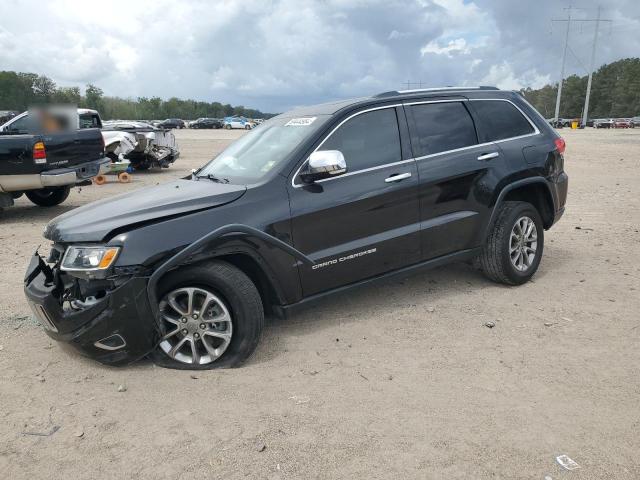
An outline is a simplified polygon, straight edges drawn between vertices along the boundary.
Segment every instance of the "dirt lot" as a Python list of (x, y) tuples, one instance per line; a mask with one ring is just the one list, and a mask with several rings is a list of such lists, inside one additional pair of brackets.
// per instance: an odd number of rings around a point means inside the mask
[[(287, 321), (270, 321), (255, 356), (242, 369), (192, 373), (158, 368), (146, 361), (124, 369), (108, 368), (58, 348), (33, 322), (20, 289), (28, 257), (40, 243), (44, 224), (56, 215), (87, 202), (187, 174), (242, 133), (219, 131), (176, 131), (183, 155), (174, 166), (161, 172), (136, 174), (132, 184), (82, 188), (58, 209), (40, 209), (22, 198), (0, 218), (0, 473), (1, 479), (68, 478), (276, 478), (493, 479), (497, 478), (566, 479), (640, 479), (640, 327), (640, 130), (565, 131), (570, 189), (567, 214), (548, 234), (544, 258), (534, 281), (516, 289), (492, 284), (465, 265), (455, 265), (332, 298)], [(554, 459), (565, 453), (582, 467), (565, 472)]]

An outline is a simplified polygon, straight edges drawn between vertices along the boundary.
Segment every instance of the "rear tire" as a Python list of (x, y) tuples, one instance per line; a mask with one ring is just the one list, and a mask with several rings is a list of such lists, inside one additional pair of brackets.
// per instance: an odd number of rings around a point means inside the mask
[[(168, 368), (198, 370), (234, 367), (239, 366), (253, 353), (259, 342), (264, 325), (264, 313), (260, 295), (255, 285), (243, 272), (228, 263), (221, 261), (212, 261), (180, 269), (171, 273), (162, 279), (158, 287), (161, 311), (180, 320), (177, 325), (163, 317), (168, 332), (175, 331), (174, 335), (166, 337), (150, 355), (156, 365)], [(220, 329), (222, 333), (228, 332), (230, 340), (219, 357), (212, 360), (208, 346), (212, 348), (211, 339), (204, 333), (212, 323), (211, 318), (217, 318), (226, 310), (229, 316), (228, 326)], [(175, 292), (185, 291), (198, 291), (201, 299), (208, 292), (214, 300), (214, 307), (221, 306), (217, 314), (212, 317), (204, 317), (210, 307), (206, 299), (198, 301), (194, 295), (192, 300), (186, 302), (175, 296)], [(169, 352), (184, 337), (189, 337), (181, 349), (182, 353), (175, 352), (172, 357)], [(182, 301), (180, 307), (185, 309), (184, 315), (171, 307), (176, 301)], [(204, 363), (194, 363), (194, 358), (208, 362)], [(175, 302), (169, 302), (173, 295)], [(187, 311), (189, 304), (192, 311)]]
[(537, 270), (543, 253), (544, 241), (544, 227), (539, 213), (534, 206), (526, 202), (507, 201), (502, 203), (499, 207), (497, 218), (487, 239), (486, 245), (477, 260), (479, 267), (490, 280), (508, 285), (520, 285), (530, 280)]
[(34, 204), (45, 207), (49, 207), (59, 205), (67, 199), (70, 193), (71, 187), (69, 186), (65, 186), (61, 187), (50, 187), (37, 190), (33, 190), (25, 192), (28, 199)]

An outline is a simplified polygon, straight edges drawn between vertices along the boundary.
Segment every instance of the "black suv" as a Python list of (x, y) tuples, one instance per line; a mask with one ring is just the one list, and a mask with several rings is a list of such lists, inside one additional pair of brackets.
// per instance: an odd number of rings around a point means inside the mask
[(175, 118), (170, 118), (161, 122), (156, 125), (158, 128), (173, 129), (180, 129), (185, 128), (185, 124), (183, 120)]
[(87, 355), (107, 364), (125, 364), (148, 354), (162, 366), (197, 369), (238, 365), (254, 351), (263, 328), (265, 311), (281, 316), (299, 306), (338, 290), (409, 271), (456, 261), (475, 261), (490, 279), (509, 285), (524, 284), (536, 272), (543, 252), (544, 234), (563, 214), (568, 180), (563, 167), (564, 141), (518, 93), (484, 87), (391, 92), (365, 98), (302, 108), (275, 117), (245, 135), (188, 178), (90, 204), (64, 214), (50, 222), (43, 233), (54, 245), (46, 262), (36, 252), (25, 276), (25, 291), (30, 304), (52, 338), (69, 343)]
[(213, 118), (200, 118), (190, 124), (188, 128), (197, 129), (218, 129), (223, 128), (223, 123), (221, 120)]

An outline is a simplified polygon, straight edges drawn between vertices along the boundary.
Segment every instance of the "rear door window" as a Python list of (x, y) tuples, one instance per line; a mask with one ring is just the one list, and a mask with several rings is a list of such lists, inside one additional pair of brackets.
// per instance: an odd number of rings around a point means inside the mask
[(6, 131), (13, 133), (17, 133), (24, 134), (28, 133), (30, 127), (29, 116), (25, 115), (12, 123), (7, 127), (6, 126)]
[(419, 157), (476, 145), (477, 141), (476, 131), (472, 119), (463, 102), (453, 102), (431, 103), (412, 105), (408, 107), (413, 119), (411, 131), (412, 144), (415, 156)]
[(481, 142), (489, 142), (527, 135), (535, 132), (533, 126), (513, 104), (507, 101), (499, 100), (472, 100), (471, 104), (477, 116), (479, 133)]
[(360, 114), (350, 119), (337, 129), (322, 145), (318, 150), (340, 150), (344, 156), (349, 173), (398, 161), (401, 157), (400, 138), (395, 108), (386, 108)]

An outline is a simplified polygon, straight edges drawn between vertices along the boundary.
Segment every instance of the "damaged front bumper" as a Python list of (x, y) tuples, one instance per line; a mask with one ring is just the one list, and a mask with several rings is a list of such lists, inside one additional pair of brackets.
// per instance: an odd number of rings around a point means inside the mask
[(106, 291), (103, 297), (84, 303), (81, 307), (70, 308), (68, 299), (64, 300), (65, 289), (58, 270), (50, 268), (36, 253), (32, 259), (25, 277), (24, 291), (30, 306), (47, 333), (51, 338), (70, 345), (82, 354), (106, 364), (115, 365), (124, 365), (134, 362), (147, 354), (156, 346), (160, 336), (149, 305), (147, 293), (148, 277), (138, 276), (131, 276), (112, 290)]

